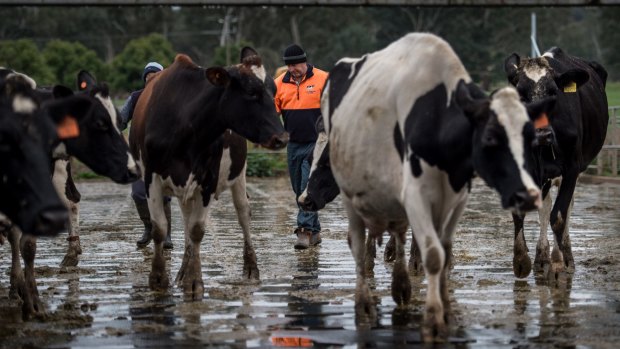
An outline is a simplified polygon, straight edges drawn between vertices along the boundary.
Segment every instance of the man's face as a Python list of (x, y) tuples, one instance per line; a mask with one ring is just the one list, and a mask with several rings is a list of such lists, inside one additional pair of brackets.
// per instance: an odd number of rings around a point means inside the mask
[(306, 61), (301, 63), (293, 64), (288, 64), (287, 67), (288, 72), (289, 72), (294, 79), (299, 79), (303, 77), (306, 73), (307, 71), (307, 65)]

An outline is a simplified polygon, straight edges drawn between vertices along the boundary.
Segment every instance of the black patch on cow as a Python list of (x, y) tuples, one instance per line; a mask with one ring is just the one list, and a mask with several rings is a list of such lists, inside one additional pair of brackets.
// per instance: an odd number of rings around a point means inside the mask
[(405, 142), (412, 152), (410, 159), (412, 173), (417, 176), (422, 175), (420, 160), (421, 158), (431, 166), (435, 166), (448, 173), (450, 183), (454, 191), (459, 191), (469, 182), (473, 175), (473, 167), (471, 158), (472, 146), (472, 126), (454, 100), (454, 92), (449, 106), (447, 102), (447, 91), (445, 85), (440, 84), (417, 99), (407, 117), (405, 123)]
[(66, 168), (67, 174), (67, 179), (65, 185), (65, 194), (67, 198), (67, 199), (75, 203), (79, 203), (81, 199), (81, 195), (76, 187), (72, 177), (71, 164), (70, 162), (67, 162)]
[(400, 160), (403, 161), (404, 157), (405, 149), (405, 145), (400, 128), (398, 123), (395, 124), (394, 133), (394, 143), (399, 155)]
[[(348, 91), (351, 85), (359, 73), (367, 59), (367, 56), (363, 56), (359, 61), (353, 63), (347, 62), (340, 62), (330, 71), (328, 80), (329, 82), (329, 116), (333, 115), (333, 111), (337, 108)], [(350, 77), (353, 67), (355, 70), (354, 75)]]
[(243, 170), (246, 161), (247, 153), (247, 143), (246, 139), (235, 133), (231, 131), (227, 131), (223, 136), (223, 141), (224, 149), (229, 149), (230, 153), (231, 160), (231, 164), (230, 171), (228, 179), (231, 181), (239, 176)]

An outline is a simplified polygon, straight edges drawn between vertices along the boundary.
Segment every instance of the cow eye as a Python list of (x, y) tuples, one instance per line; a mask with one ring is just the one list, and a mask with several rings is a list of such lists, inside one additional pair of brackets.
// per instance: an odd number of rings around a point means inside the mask
[(108, 131), (109, 127), (107, 123), (103, 120), (98, 120), (96, 123), (96, 128), (101, 131)]

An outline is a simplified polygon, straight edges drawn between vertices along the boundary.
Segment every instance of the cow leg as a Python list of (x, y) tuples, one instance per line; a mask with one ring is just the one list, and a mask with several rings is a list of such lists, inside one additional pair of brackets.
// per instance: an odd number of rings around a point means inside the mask
[(24, 267), (25, 289), (23, 295), (24, 303), (22, 307), (22, 315), (25, 320), (29, 319), (32, 315), (43, 311), (43, 307), (40, 301), (35, 277), (34, 266), (34, 261), (36, 253), (36, 238), (27, 234), (22, 234), (20, 241), (20, 247), (22, 256), (24, 263)]
[[(427, 278), (427, 288), (426, 307), (424, 317), (424, 324), (422, 330), (422, 335), (425, 342), (431, 342), (435, 340), (440, 340), (447, 336), (447, 328), (444, 315), (444, 307), (442, 299), (442, 292), (441, 285), (442, 275), (446, 259), (444, 249), (438, 237), (438, 235), (432, 223), (431, 213), (427, 211), (430, 206), (421, 202), (417, 204), (408, 204), (406, 208), (409, 219), (412, 224), (414, 233), (414, 237), (416, 241), (421, 248), (424, 271)], [(421, 197), (414, 193), (408, 194), (405, 197)]]
[(169, 285), (169, 280), (166, 271), (166, 263), (163, 254), (163, 244), (167, 231), (168, 222), (164, 210), (164, 198), (158, 184), (154, 180), (149, 189), (148, 205), (152, 224), (152, 235), (154, 242), (154, 253), (152, 261), (152, 269), (149, 275), (149, 285), (152, 290), (159, 291), (166, 291)]
[(415, 239), (412, 238), (410, 250), (410, 256), (408, 268), (410, 273), (414, 275), (422, 275), (423, 271), (421, 252), (417, 243)]
[(528, 250), (524, 234), (524, 225), (525, 213), (513, 214), (512, 215), (515, 233), (513, 253), (513, 272), (516, 277), (521, 278), (525, 278), (530, 274), (532, 266), (531, 264), (531, 260), (528, 254)]
[(205, 224), (208, 212), (208, 207), (203, 207), (203, 202), (201, 194), (196, 194), (195, 197), (185, 202), (180, 202), (181, 210), (183, 214), (185, 226), (185, 239), (186, 245), (182, 265), (178, 273), (175, 281), (183, 287), (185, 300), (201, 300), (204, 296), (204, 283), (202, 277), (200, 254), (200, 244), (204, 236), (205, 230)]
[(559, 188), (558, 193), (550, 218), (551, 227), (554, 233), (555, 239), (555, 244), (551, 256), (551, 265), (549, 279), (557, 279), (563, 271), (574, 272), (574, 259), (572, 253), (569, 236), (569, 223), (575, 189), (578, 173), (571, 171), (565, 174)]
[(22, 234), (20, 230), (15, 225), (8, 230), (8, 239), (11, 249), (11, 261), (10, 284), (9, 297), (15, 299), (23, 300), (25, 291), (25, 282), (23, 270), (21, 264), (20, 242)]
[(536, 253), (534, 261), (534, 271), (538, 273), (544, 272), (544, 271), (549, 269), (550, 261), (549, 249), (550, 247), (547, 234), (547, 230), (549, 225), (550, 215), (552, 204), (552, 200), (550, 190), (550, 185), (546, 185), (543, 189), (543, 205), (538, 211), (539, 215), (540, 229), (539, 237), (536, 249)]
[(406, 230), (403, 231), (390, 233), (395, 242), (395, 252), (396, 258), (394, 264), (392, 279), (391, 290), (392, 296), (395, 302), (400, 306), (408, 304), (411, 298), (411, 285), (405, 261), (405, 253), (404, 248), (406, 237)]
[(245, 169), (244, 169), (234, 183), (231, 188), (233, 203), (237, 212), (238, 220), (243, 232), (244, 243), (243, 258), (243, 277), (249, 280), (259, 280), (260, 278), (256, 255), (252, 242), (250, 231), (251, 210), (248, 199), (246, 187)]
[(371, 322), (376, 318), (376, 313), (375, 304), (369, 287), (366, 278), (365, 257), (366, 259), (365, 246), (365, 225), (361, 217), (357, 215), (351, 204), (350, 200), (345, 196), (343, 196), (343, 204), (346, 210), (349, 223), (348, 232), (348, 243), (356, 264), (356, 281), (355, 306), (356, 320), (364, 322), (365, 318)]
[(69, 235), (67, 239), (68, 243), (68, 249), (60, 265), (62, 267), (73, 267), (78, 265), (79, 261), (79, 255), (82, 254), (79, 237), (79, 208), (80, 194), (76, 187), (71, 174), (71, 166), (69, 160), (56, 160), (54, 163), (53, 184), (62, 201), (68, 209), (70, 217)]
[(376, 249), (377, 239), (368, 234), (368, 235), (365, 241), (365, 265), (366, 271), (369, 275), (373, 275), (374, 271), (374, 267), (375, 265), (374, 260), (376, 257)]
[(392, 262), (396, 259), (395, 250), (395, 240), (394, 238), (391, 234), (390, 237), (388, 241), (384, 250), (384, 262)]

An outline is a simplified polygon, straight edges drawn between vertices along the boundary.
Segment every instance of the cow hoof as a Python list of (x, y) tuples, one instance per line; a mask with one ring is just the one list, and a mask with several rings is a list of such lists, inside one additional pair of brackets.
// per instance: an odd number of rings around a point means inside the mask
[(151, 272), (149, 276), (149, 287), (154, 291), (165, 291), (168, 289), (169, 285), (169, 281), (167, 275), (164, 273), (155, 272)]
[(411, 288), (411, 284), (407, 270), (404, 263), (396, 263), (392, 275), (392, 280), (391, 289), (393, 300), (400, 306), (408, 304), (411, 298), (412, 292)]
[(532, 268), (531, 259), (526, 255), (519, 257), (515, 256), (513, 259), (513, 269), (514, 275), (518, 278), (526, 278), (530, 273)]
[(413, 275), (419, 276), (423, 275), (424, 272), (423, 267), (421, 260), (415, 256), (411, 256), (408, 265), (409, 273)]
[(71, 254), (67, 253), (64, 257), (61, 263), (60, 262), (60, 267), (75, 267), (77, 266), (79, 262), (79, 258), (77, 254)]
[(443, 312), (440, 312), (435, 308), (430, 307), (425, 314), (424, 324), (422, 327), (422, 338), (425, 343), (434, 343), (432, 342), (440, 343), (445, 342), (448, 336), (448, 328), (444, 319)]
[(243, 277), (247, 280), (255, 281), (259, 281), (260, 280), (260, 276), (258, 267), (256, 265), (252, 266), (245, 266), (244, 264), (243, 273)]
[(202, 300), (204, 296), (204, 284), (202, 280), (195, 280), (191, 283), (189, 283), (184, 286), (184, 301), (195, 301)]

